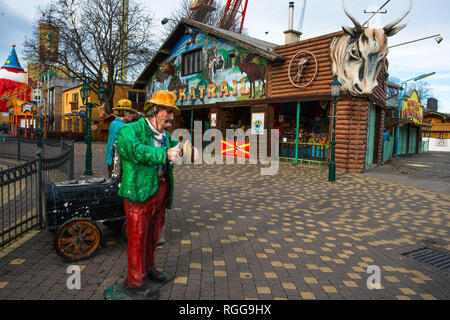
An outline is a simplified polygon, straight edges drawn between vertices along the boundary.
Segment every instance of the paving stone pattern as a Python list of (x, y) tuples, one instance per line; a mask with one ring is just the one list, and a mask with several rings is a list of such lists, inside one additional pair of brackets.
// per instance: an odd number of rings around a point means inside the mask
[[(403, 254), (428, 246), (444, 253), (450, 252), (450, 196), (359, 174), (338, 174), (336, 183), (327, 183), (328, 173), (326, 168), (302, 165), (281, 164), (278, 174), (273, 176), (260, 176), (260, 165), (221, 165), (180, 166), (175, 169), (175, 194), (174, 209), (167, 212), (166, 244), (157, 250), (156, 261), (158, 269), (176, 274), (177, 278), (162, 288), (159, 300), (199, 299), (270, 299), (399, 299), (450, 299), (450, 280), (449, 273), (407, 257)], [(127, 270), (126, 245), (105, 228), (102, 246), (91, 258), (73, 263), (62, 260), (53, 250), (53, 234), (44, 230), (15, 250), (0, 259), (0, 299), (103, 299), (103, 290), (110, 285), (124, 281)], [(67, 290), (67, 267), (73, 264), (81, 266), (81, 290)], [(377, 265), (381, 272), (381, 288), (372, 290), (367, 288), (367, 281), (372, 274), (367, 273), (367, 267)]]

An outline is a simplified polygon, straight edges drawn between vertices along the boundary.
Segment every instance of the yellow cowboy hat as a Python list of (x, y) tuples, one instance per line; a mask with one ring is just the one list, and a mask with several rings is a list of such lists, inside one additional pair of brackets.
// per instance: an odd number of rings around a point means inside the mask
[(122, 99), (118, 101), (118, 107), (113, 108), (113, 110), (118, 112), (122, 110), (122, 111), (126, 111), (134, 113), (137, 113), (137, 110), (134, 109), (130, 106), (132, 106), (132, 102), (130, 100), (126, 99)]
[(159, 90), (157, 92), (156, 90), (152, 96), (152, 99), (145, 102), (144, 107), (144, 111), (147, 112), (152, 105), (156, 105), (168, 108), (176, 114), (178, 115), (180, 114), (180, 110), (175, 104), (177, 100), (177, 97), (173, 92), (169, 91)]

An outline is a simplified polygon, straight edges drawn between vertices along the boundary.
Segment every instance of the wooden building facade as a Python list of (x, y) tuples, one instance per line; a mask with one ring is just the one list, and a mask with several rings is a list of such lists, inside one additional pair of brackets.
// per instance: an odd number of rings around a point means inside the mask
[[(334, 40), (345, 35), (342, 31), (281, 46), (212, 27), (183, 18), (133, 85), (133, 89), (146, 89), (148, 100), (155, 90), (170, 90), (177, 94), (181, 116), (176, 117), (175, 127), (189, 129), (194, 121), (202, 121), (202, 131), (214, 127), (221, 130), (224, 136), (226, 129), (254, 129), (255, 123), (267, 130), (269, 143), (269, 156), (275, 153), (270, 148), (270, 129), (278, 129), (280, 133), (280, 158), (292, 160), (294, 156), (301, 160), (328, 163), (330, 155), (329, 150), (334, 107), (330, 86), (336, 72), (333, 68), (331, 45)], [(382, 165), (383, 128), (386, 104), (387, 60), (382, 58), (376, 67), (374, 83), (379, 84), (371, 89), (369, 94), (352, 95), (345, 89), (338, 99), (336, 119), (336, 165), (339, 172), (364, 172), (370, 165)], [(200, 63), (191, 65), (197, 58)], [(249, 70), (243, 63), (253, 67)]]
[[(342, 31), (282, 46), (276, 48), (275, 52), (287, 58), (285, 62), (271, 64), (269, 68), (268, 85), (268, 101), (273, 109), (280, 105), (300, 103), (300, 120), (303, 114), (311, 114), (310, 110), (319, 106), (323, 110), (322, 117), (331, 119), (326, 128), (328, 132), (320, 132), (327, 135), (322, 140), (328, 149), (332, 132), (332, 123), (334, 116), (334, 106), (330, 90), (330, 84), (333, 80), (332, 63), (330, 57), (330, 44), (332, 40), (343, 35)], [(382, 151), (384, 120), (386, 101), (386, 71), (389, 65), (385, 59), (377, 78), (378, 85), (374, 90), (372, 94), (366, 97), (355, 97), (345, 92), (338, 98), (336, 119), (336, 165), (338, 171), (347, 172), (364, 172), (368, 166), (375, 164), (382, 165)], [(305, 64), (300, 76), (298, 66), (301, 62)], [(274, 123), (273, 127), (279, 128), (279, 123)], [(300, 137), (303, 131), (300, 127)], [(306, 141), (311, 141), (309, 136)], [(321, 142), (312, 140), (316, 143)]]

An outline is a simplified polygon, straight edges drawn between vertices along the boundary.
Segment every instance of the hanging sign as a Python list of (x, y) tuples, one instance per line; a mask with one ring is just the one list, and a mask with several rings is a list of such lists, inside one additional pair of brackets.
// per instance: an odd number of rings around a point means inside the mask
[(252, 121), (251, 134), (260, 135), (262, 135), (264, 132), (264, 113), (252, 113)]
[(423, 107), (422, 107), (416, 90), (414, 90), (411, 94), (406, 101), (403, 101), (402, 114), (402, 118), (407, 118), (413, 120), (414, 123), (418, 124), (422, 124), (423, 120)]
[(211, 113), (211, 128), (215, 128), (216, 126), (216, 117), (217, 117), (216, 113)]

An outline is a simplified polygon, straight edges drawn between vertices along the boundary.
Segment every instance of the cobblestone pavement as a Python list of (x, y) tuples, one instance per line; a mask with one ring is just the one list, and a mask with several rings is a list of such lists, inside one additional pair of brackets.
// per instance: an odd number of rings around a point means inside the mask
[[(98, 177), (108, 177), (108, 171), (105, 160), (106, 148), (106, 143), (100, 142), (91, 142), (92, 156), (92, 164), (93, 176)], [(76, 142), (74, 147), (75, 161), (74, 175), (75, 179), (81, 179), (89, 178), (92, 176), (84, 176), (85, 168), (85, 163), (86, 145), (82, 142)]]
[(382, 166), (378, 166), (367, 171), (366, 174), (370, 176), (398, 183), (414, 186), (423, 189), (443, 193), (450, 195), (450, 153), (446, 152), (430, 152), (428, 153), (411, 155), (394, 158)]
[[(157, 250), (156, 263), (159, 269), (176, 274), (177, 278), (162, 288), (159, 300), (198, 299), (401, 299), (450, 299), (450, 273), (410, 258), (404, 254), (426, 247), (446, 253), (450, 252), (450, 196), (361, 174), (338, 174), (336, 184), (327, 183), (328, 172), (326, 168), (281, 164), (278, 174), (273, 176), (260, 176), (259, 165), (181, 166), (175, 168), (175, 194), (174, 209), (167, 212), (166, 244)], [(126, 245), (105, 228), (102, 246), (93, 257), (75, 263), (81, 267), (81, 290), (69, 290), (65, 284), (70, 275), (65, 272), (72, 263), (62, 260), (53, 250), (53, 235), (47, 231), (36, 232), (30, 239), (14, 250), (6, 248), (0, 251), (0, 299), (103, 299), (103, 289), (115, 283), (123, 282), (127, 272)], [(369, 290), (366, 283), (372, 274), (366, 271), (372, 264), (380, 268), (381, 289)], [(94, 166), (94, 173), (102, 171)]]

